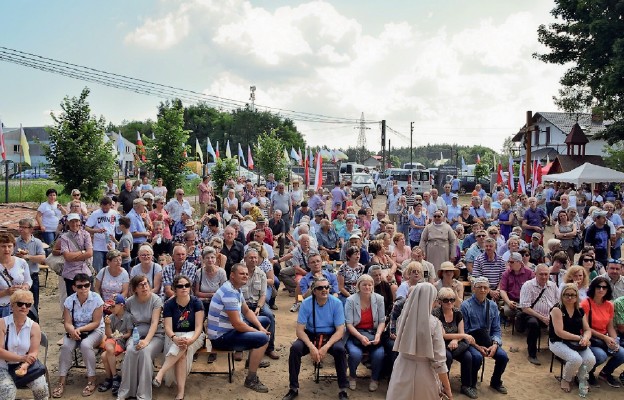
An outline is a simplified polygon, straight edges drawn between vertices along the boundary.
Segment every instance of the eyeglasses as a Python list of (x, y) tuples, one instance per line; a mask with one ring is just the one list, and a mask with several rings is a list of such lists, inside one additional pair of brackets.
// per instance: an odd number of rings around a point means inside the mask
[(190, 282), (185, 284), (180, 284), (176, 285), (176, 287), (177, 289), (190, 288), (191, 286)]
[(586, 262), (592, 262), (595, 260), (592, 258), (585, 258), (581, 261)]
[(440, 218), (443, 216), (441, 215), (437, 214), (439, 215), (435, 215), (432, 217), (436, 218)]
[(76, 197), (80, 197), (81, 195), (79, 192), (78, 194), (74, 194), (71, 196)]
[(19, 226), (19, 229), (31, 229), (31, 227), (29, 226)]
[(176, 193), (176, 195), (182, 195), (183, 197), (184, 193)]
[(475, 286), (475, 290), (488, 290), (489, 288), (489, 286)]
[(576, 298), (577, 296), (577, 294), (573, 293), (567, 293), (563, 294), (564, 297), (569, 298)]
[(137, 286), (141, 286), (145, 287), (149, 286), (149, 282), (147, 280), (145, 281), (140, 282)]
[(24, 307), (29, 308), (31, 307), (33, 303), (17, 301), (15, 304), (16, 304), (18, 308), (20, 308)]
[(85, 283), (83, 284), (76, 284), (75, 286), (77, 289), (90, 288), (91, 284), (92, 283)]
[(323, 290), (329, 290), (330, 288), (330, 286), (329, 285), (325, 285), (323, 286), (315, 286), (314, 290), (320, 291)]
[(443, 303), (454, 303), (456, 299), (454, 298), (443, 298), (445, 299), (441, 299), (439, 300)]
[(607, 290), (608, 286), (606, 285), (599, 285), (595, 287), (599, 290)]

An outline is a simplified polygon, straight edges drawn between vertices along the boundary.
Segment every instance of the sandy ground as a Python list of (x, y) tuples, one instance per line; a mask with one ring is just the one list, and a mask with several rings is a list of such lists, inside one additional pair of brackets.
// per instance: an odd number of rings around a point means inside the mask
[[(259, 371), (259, 377), (270, 389), (269, 394), (258, 394), (243, 387), (244, 376), (244, 362), (237, 362), (233, 383), (229, 383), (226, 376), (208, 376), (192, 374), (187, 381), (186, 399), (281, 399), (288, 390), (288, 357), (290, 345), (295, 338), (296, 314), (288, 312), (293, 300), (281, 290), (276, 302), (280, 309), (276, 313), (277, 326), (276, 331), (276, 347), (281, 357), (278, 361), (271, 360), (271, 367)], [(559, 363), (555, 362), (554, 373), (549, 372), (551, 354), (547, 348), (547, 332), (542, 333), (541, 351), (537, 356), (542, 362), (542, 366), (534, 366), (527, 361), (526, 344), (525, 337), (517, 334), (512, 337), (510, 328), (504, 328), (504, 349), (508, 352), (510, 360), (502, 380), (510, 393), (505, 397), (493, 391), (488, 386), (494, 363), (490, 359), (486, 364), (484, 381), (479, 388), (480, 398), (537, 399), (571, 399), (578, 396), (576, 388), (569, 394), (562, 393), (555, 376), (559, 371)], [(53, 271), (49, 276), (47, 288), (42, 288), (41, 307), (42, 330), (48, 334), (51, 343), (48, 359), (52, 383), (57, 383), (58, 349), (56, 342), (64, 335), (56, 286), (57, 278)], [(300, 398), (309, 399), (337, 398), (337, 385), (335, 381), (322, 381), (318, 384), (314, 383), (312, 378), (313, 368), (309, 357), (304, 357), (302, 364), (302, 370), (300, 376)], [(85, 369), (71, 369), (69, 375), (64, 398), (73, 399), (81, 398), (81, 391), (86, 384)], [(349, 391), (350, 397), (360, 399), (384, 399), (388, 381), (382, 381), (376, 394), (368, 392), (368, 379), (363, 378), (358, 380), (358, 387), (356, 391)], [(594, 399), (624, 399), (624, 388), (614, 389), (602, 383), (600, 388), (594, 388), (588, 397)], [(224, 356), (209, 367), (206, 363), (206, 356), (202, 355), (194, 365), (195, 370), (208, 370), (216, 368), (225, 372), (227, 361)], [(459, 363), (454, 363), (450, 373), (453, 391), (457, 398), (467, 398), (460, 394)], [(154, 391), (154, 399), (173, 399), (176, 393), (174, 389), (162, 387)], [(110, 391), (102, 394), (97, 392), (91, 397), (98, 399), (111, 399)], [(333, 362), (329, 356), (328, 364), (323, 371), (333, 373)], [(357, 375), (364, 377), (371, 374), (361, 365)], [(98, 369), (98, 382), (104, 378), (104, 372), (99, 364)], [(377, 201), (380, 207), (384, 197), (380, 196)], [(511, 352), (510, 347), (519, 348), (519, 352)], [(622, 367), (615, 372), (621, 373)]]

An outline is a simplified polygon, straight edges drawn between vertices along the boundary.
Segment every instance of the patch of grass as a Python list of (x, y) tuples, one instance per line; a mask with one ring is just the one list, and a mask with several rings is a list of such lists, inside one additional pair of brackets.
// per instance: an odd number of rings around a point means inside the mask
[[(59, 193), (58, 200), (61, 204), (66, 204), (71, 200), (70, 196), (61, 194), (63, 187), (55, 182), (47, 180), (26, 180), (22, 181), (20, 198), (20, 187), (19, 180), (9, 180), (9, 203), (18, 202), (33, 202), (40, 203), (45, 202), (47, 198), (45, 194), (48, 189), (53, 188)], [(5, 182), (2, 182), (0, 188), (0, 202), (4, 204), (6, 200), (5, 195), (6, 191)]]

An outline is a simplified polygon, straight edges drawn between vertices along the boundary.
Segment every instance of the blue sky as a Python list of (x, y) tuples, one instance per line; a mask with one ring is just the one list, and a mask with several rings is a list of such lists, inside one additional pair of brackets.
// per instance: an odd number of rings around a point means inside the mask
[[(415, 122), (414, 145), (433, 143), (483, 144), (499, 151), (505, 137), (513, 135), (524, 122), (525, 111), (557, 111), (552, 102), (563, 68), (544, 64), (531, 58), (532, 52), (544, 50), (537, 41), (536, 26), (551, 20), (552, 1), (537, 0), (517, 1), (295, 1), (273, 0), (251, 1), (230, 0), (146, 1), (17, 1), (0, 3), (0, 15), (4, 15), (0, 45), (60, 60), (213, 95), (247, 101), (251, 84), (256, 86), (257, 104), (357, 120), (363, 111), (367, 120), (387, 120), (389, 126), (408, 135), (410, 120)], [(0, 61), (0, 118), (7, 127), (50, 125), (49, 110), (57, 110), (64, 95), (77, 96), (85, 85), (90, 87), (92, 111), (114, 123), (137, 119), (154, 118), (160, 98), (147, 96), (71, 79)], [(294, 121), (311, 145), (354, 146), (358, 134), (352, 125), (328, 125)], [(367, 134), (368, 148), (379, 150), (379, 127), (373, 124)], [(391, 133), (392, 146), (410, 145), (404, 139)]]

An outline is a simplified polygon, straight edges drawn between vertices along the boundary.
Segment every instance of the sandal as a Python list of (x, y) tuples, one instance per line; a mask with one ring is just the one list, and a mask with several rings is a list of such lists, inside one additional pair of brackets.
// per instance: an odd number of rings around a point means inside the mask
[(565, 393), (569, 393), (571, 390), (570, 386), (570, 382), (565, 380), (566, 379), (561, 379), (561, 388)]
[(65, 383), (58, 382), (56, 386), (53, 390), (52, 395), (53, 398), (60, 398), (62, 397), (64, 393)]
[(87, 386), (83, 389), (82, 394), (83, 397), (87, 397), (92, 395), (96, 389), (96, 385), (95, 382), (92, 381), (88, 381)]
[(113, 385), (113, 379), (111, 378), (112, 379), (107, 379), (99, 385), (97, 389), (99, 393), (100, 392), (105, 392), (111, 389)]

